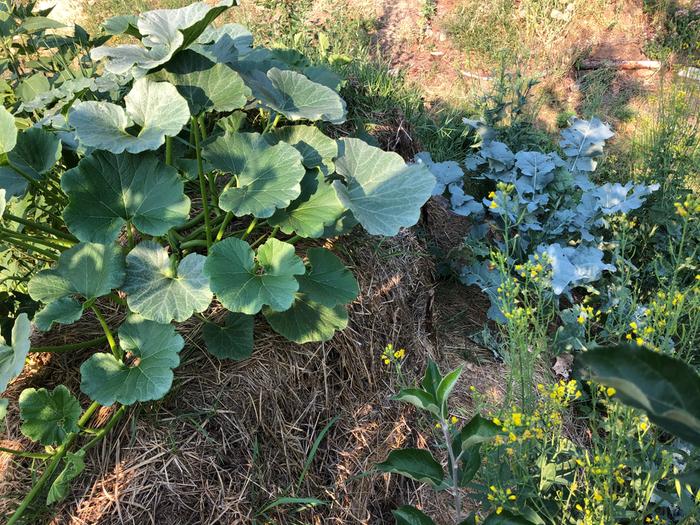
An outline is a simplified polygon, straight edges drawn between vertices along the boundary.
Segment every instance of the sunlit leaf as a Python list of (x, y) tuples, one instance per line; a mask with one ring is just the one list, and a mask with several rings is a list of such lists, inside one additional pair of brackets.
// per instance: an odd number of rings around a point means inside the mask
[(192, 253), (184, 257), (175, 268), (165, 248), (153, 241), (144, 241), (134, 248), (126, 257), (126, 277), (122, 290), (128, 294), (127, 300), (130, 310), (147, 319), (161, 323), (168, 323), (173, 320), (180, 322), (187, 320), (195, 313), (203, 312), (209, 305), (213, 297), (207, 278), (203, 271), (206, 258), (201, 254)]
[(49, 303), (35, 314), (33, 321), (38, 329), (42, 331), (49, 331), (54, 323), (69, 325), (75, 322), (81, 318), (83, 313), (83, 305), (78, 301), (71, 297), (63, 297)]
[(422, 449), (410, 449), (404, 449), (392, 450), (387, 458), (384, 462), (377, 464), (376, 468), (382, 472), (397, 473), (418, 481), (432, 484), (434, 486), (438, 486), (442, 483), (444, 476), (444, 472), (442, 466), (436, 461), (428, 450)]
[(65, 499), (69, 494), (72, 480), (76, 478), (85, 468), (84, 458), (85, 450), (80, 450), (75, 453), (67, 452), (64, 458), (64, 467), (52, 483), (47, 494), (46, 504), (51, 505)]
[[(109, 102), (97, 101), (87, 101), (75, 103), (69, 115), (69, 123), (74, 127), (79, 140), (83, 146), (106, 150), (116, 154), (126, 151), (133, 153), (157, 149), (165, 142), (165, 137), (177, 135), (190, 117), (188, 104), (173, 85), (166, 82), (154, 82), (146, 78), (135, 81), (131, 91), (124, 97), (125, 108)], [(137, 134), (131, 134), (129, 129), (135, 124), (141, 127)]]
[(347, 326), (348, 318), (346, 307), (340, 304), (330, 307), (312, 300), (307, 294), (297, 293), (290, 308), (283, 311), (275, 311), (268, 307), (263, 308), (263, 314), (270, 325), (276, 332), (290, 340), (300, 344), (311, 342), (319, 342), (326, 341), (332, 338), (336, 331), (342, 330)]
[(15, 118), (4, 106), (0, 106), (0, 155), (1, 155), (10, 151), (15, 147), (17, 136), (17, 129), (15, 125)]
[(301, 193), (300, 183), (305, 173), (301, 155), (294, 147), (282, 142), (272, 146), (258, 133), (228, 133), (218, 138), (204, 149), (204, 156), (211, 165), (219, 170), (236, 176), (236, 184), (223, 191), (219, 198), (219, 207), (238, 216), (251, 214), (259, 218), (269, 218), (277, 208), (284, 208)]
[(347, 304), (356, 298), (359, 292), (359, 287), (357, 281), (351, 271), (347, 269), (340, 259), (330, 251), (324, 248), (311, 248), (307, 250), (308, 266), (306, 274), (296, 277), (300, 284), (300, 291), (307, 295), (309, 300), (331, 307), (340, 304)]
[(211, 249), (204, 267), (204, 273), (209, 277), (211, 288), (219, 300), (228, 310), (252, 315), (260, 311), (263, 305), (268, 305), (274, 311), (283, 311), (291, 307), (299, 285), (295, 276), (304, 274), (305, 270), (302, 260), (295, 255), (294, 246), (273, 238), (268, 239), (258, 250), (257, 255), (245, 241), (232, 237), (215, 244)]
[(413, 226), (419, 219), (421, 206), (429, 199), (436, 184), (435, 178), (425, 166), (416, 164), (407, 165), (399, 155), (393, 152), (385, 152), (358, 139), (346, 138), (340, 141), (340, 154), (336, 161), (336, 171), (345, 179), (345, 184), (338, 180), (333, 183), (340, 201), (351, 210), (354, 216), (371, 235), (396, 235), (401, 227)]

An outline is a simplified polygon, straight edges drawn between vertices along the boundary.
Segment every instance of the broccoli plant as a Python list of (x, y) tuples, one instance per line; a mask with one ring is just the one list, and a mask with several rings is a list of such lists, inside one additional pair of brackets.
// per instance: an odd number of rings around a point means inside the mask
[[(51, 348), (29, 348), (30, 322), (25, 312), (16, 317), (11, 343), (0, 350), (0, 391), (21, 371), (27, 352), (96, 349), (80, 366), (80, 391), (94, 402), (83, 412), (76, 396), (64, 387), (24, 391), (19, 400), (23, 434), (51, 449), (38, 457), (49, 463), (9, 523), (15, 523), (34, 498), (48, 485), (49, 503), (66, 495), (69, 481), (82, 470), (84, 453), (125, 413), (125, 405), (160, 399), (169, 392), (184, 344), (174, 325), (194, 317), (202, 321), (206, 349), (220, 359), (245, 359), (253, 350), (255, 317), (260, 313), (274, 331), (297, 343), (327, 340), (348, 324), (347, 305), (358, 295), (358, 284), (350, 270), (322, 240), (339, 236), (360, 225), (371, 235), (390, 236), (418, 222), (420, 210), (435, 186), (435, 179), (426, 166), (404, 163), (400, 156), (347, 136), (337, 140), (327, 133), (341, 135), (347, 107), (338, 92), (342, 81), (333, 71), (290, 50), (255, 47), (251, 33), (238, 24), (213, 25), (214, 20), (234, 3), (224, 0), (213, 7), (203, 2), (172, 10), (159, 10), (108, 19), (98, 40), (89, 38), (79, 67), (57, 74), (41, 73), (43, 88), (33, 96), (9, 97), (7, 108), (0, 108), (0, 192), (3, 292), (30, 297), (39, 307), (32, 319), (35, 329), (46, 332), (56, 325), (72, 325), (91, 310), (104, 330), (105, 337)], [(100, 430), (89, 428), (91, 416), (99, 406), (118, 406), (108, 424)], [(101, 310), (108, 301), (123, 311), (125, 320), (119, 327), (110, 326)], [(206, 318), (213, 302), (228, 311), (220, 325)], [(18, 70), (9, 83), (15, 94), (25, 80)], [(127, 44), (106, 45), (116, 34)], [(99, 350), (106, 341), (109, 351)]]
[(485, 198), (479, 199), (464, 192), (465, 172), (457, 162), (433, 162), (428, 153), (419, 153), (415, 162), (426, 167), (437, 177), (433, 195), (447, 194), (452, 211), (458, 215), (474, 217), (477, 222), (465, 242), (474, 257), (472, 262), (460, 269), (460, 278), (466, 285), (478, 284), (490, 298), (493, 304), (488, 313), (493, 320), (504, 320), (498, 308), (497, 289), (501, 286), (502, 276), (490, 269), (489, 253), (493, 249), (505, 253), (512, 266), (535, 259), (547, 259), (552, 270), (551, 287), (554, 294), (569, 296), (573, 288), (598, 281), (606, 271), (615, 271), (615, 265), (605, 262), (605, 252), (600, 248), (612, 215), (631, 212), (641, 207), (649, 194), (658, 189), (658, 185), (608, 183), (597, 186), (590, 178), (597, 166), (607, 140), (614, 136), (608, 125), (595, 118), (588, 121), (573, 118), (569, 127), (561, 132), (560, 148), (562, 156), (557, 152), (521, 151), (514, 152), (505, 144), (494, 139), (495, 134), (482, 123), (465, 119), (465, 124), (475, 129), (482, 139), (478, 152), (466, 156), (463, 165), (472, 180), (481, 181), (492, 189)]

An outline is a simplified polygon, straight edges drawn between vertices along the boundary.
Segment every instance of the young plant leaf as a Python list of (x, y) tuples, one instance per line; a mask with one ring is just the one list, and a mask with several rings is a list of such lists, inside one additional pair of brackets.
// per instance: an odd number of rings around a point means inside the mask
[(85, 450), (80, 450), (75, 453), (67, 452), (64, 458), (64, 468), (58, 475), (53, 482), (50, 487), (47, 495), (46, 504), (51, 505), (61, 501), (67, 497), (70, 491), (71, 485), (71, 481), (77, 477), (85, 468), (84, 458)]
[(436, 392), (436, 399), (438, 403), (442, 408), (443, 413), (443, 417), (447, 417), (447, 402), (450, 394), (457, 382), (461, 374), (462, 367), (459, 367), (446, 375), (439, 383)]
[(457, 444), (459, 450), (466, 450), (491, 440), (501, 432), (501, 428), (491, 421), (484, 418), (477, 413), (461, 430), (455, 438), (454, 444)]
[(30, 348), (30, 343), (31, 325), (26, 313), (22, 313), (17, 316), (12, 330), (11, 339), (11, 345), (7, 345), (4, 339), (0, 335), (0, 393), (6, 389), (9, 382), (21, 373), (24, 366), (25, 360)]
[(414, 388), (410, 388), (406, 389), (403, 389), (392, 399), (409, 403), (419, 408), (429, 411), (437, 417), (441, 417), (441, 411), (434, 396), (425, 390)]
[(301, 195), (284, 209), (278, 209), (268, 221), (271, 226), (277, 226), (286, 234), (295, 234), (307, 238), (330, 237), (326, 233), (327, 227), (335, 224), (343, 215), (346, 209), (340, 202), (332, 185), (326, 182), (321, 171), (315, 169), (307, 171), (301, 182)]
[(221, 112), (227, 112), (244, 107), (247, 101), (253, 95), (239, 74), (229, 66), (222, 63), (215, 63), (199, 53), (189, 50), (184, 50), (176, 55), (156, 74), (156, 78), (168, 81), (176, 87), (178, 91), (187, 101), (192, 115), (198, 115), (204, 111), (215, 110)]
[(253, 350), (254, 336), (254, 318), (248, 315), (229, 312), (222, 327), (213, 323), (206, 323), (203, 328), (203, 336), (206, 347), (209, 352), (220, 359), (230, 359), (238, 361), (244, 360), (251, 356)]
[(115, 243), (110, 244), (80, 243), (61, 254), (54, 268), (40, 271), (29, 281), (28, 289), (31, 297), (35, 300), (47, 303), (70, 296), (79, 295), (88, 300), (108, 294), (111, 290), (120, 287), (124, 280), (124, 257), (119, 246)]
[(17, 139), (17, 130), (14, 117), (4, 106), (0, 106), (0, 156), (10, 151), (15, 147)]
[(226, 133), (204, 148), (203, 156), (213, 167), (236, 176), (236, 186), (225, 189), (220, 195), (219, 204), (223, 210), (232, 212), (236, 217), (250, 214), (259, 218), (269, 218), (277, 208), (284, 208), (294, 199), (299, 196), (301, 191), (300, 182), (305, 174), (301, 155), (293, 146), (280, 142), (272, 147), (263, 136), (257, 133)]
[(62, 177), (61, 184), (70, 200), (63, 213), (68, 229), (82, 241), (108, 243), (116, 240), (123, 226), (129, 221), (141, 232), (153, 236), (162, 236), (171, 228), (187, 220), (190, 208), (190, 200), (184, 193), (184, 186), (175, 169), (163, 163), (152, 153), (132, 154), (124, 153), (117, 155), (101, 150), (81, 160), (77, 167), (67, 171)]
[(290, 340), (300, 344), (311, 342), (323, 342), (331, 339), (337, 330), (342, 330), (347, 326), (348, 320), (347, 309), (342, 305), (329, 306), (313, 301), (306, 293), (297, 293), (291, 307), (283, 311), (275, 311), (269, 307), (263, 307), (263, 314), (270, 325), (276, 332)]
[(213, 7), (204, 2), (199, 2), (177, 9), (159, 9), (142, 13), (134, 21), (134, 17), (111, 19), (108, 25), (110, 32), (125, 33), (142, 38), (143, 47), (131, 44), (126, 44), (113, 47), (101, 46), (93, 49), (90, 54), (93, 60), (108, 59), (104, 67), (112, 73), (123, 74), (133, 69), (134, 78), (139, 78), (151, 70), (169, 61), (176, 52), (187, 47), (196, 41), (214, 19), (234, 4), (234, 0), (222, 0)]
[(432, 395), (437, 401), (437, 391), (442, 379), (441, 373), (436, 363), (431, 358), (425, 371), (421, 384), (424, 390)]
[(321, 130), (314, 126), (300, 125), (288, 126), (276, 129), (271, 133), (265, 136), (273, 145), (281, 141), (291, 145), (302, 154), (302, 162), (307, 169), (319, 168), (325, 176), (333, 172), (334, 168), (333, 160), (338, 154), (338, 147), (337, 142), (324, 134)]
[(396, 525), (435, 525), (433, 520), (415, 507), (407, 505), (404, 505), (392, 511)]
[[(125, 98), (125, 108), (109, 102), (97, 101), (87, 101), (75, 103), (69, 115), (69, 123), (74, 127), (81, 145), (109, 151), (116, 154), (124, 152), (136, 153), (158, 149), (165, 141), (165, 136), (176, 136), (190, 117), (187, 101), (180, 95), (174, 86), (166, 82), (156, 82), (143, 78), (134, 82), (132, 89)], [(137, 135), (130, 134), (128, 130), (135, 123), (141, 128)]]
[(589, 350), (576, 356), (576, 364), (583, 378), (616, 389), (615, 398), (628, 405), (645, 411), (650, 420), (669, 432), (695, 445), (700, 447), (700, 375), (689, 365), (683, 361), (651, 350), (625, 345), (613, 347), (605, 347)]
[(442, 483), (444, 476), (443, 468), (433, 457), (429, 451), (424, 449), (404, 449), (392, 450), (386, 460), (375, 467), (381, 472), (396, 473), (405, 476), (420, 482), (429, 483), (437, 487)]
[(37, 328), (42, 331), (49, 331), (54, 323), (69, 325), (75, 322), (81, 318), (83, 313), (83, 305), (72, 297), (63, 297), (49, 303), (34, 315), (33, 321)]
[(308, 248), (307, 255), (309, 267), (305, 274), (297, 277), (300, 285), (300, 291), (307, 295), (309, 300), (330, 307), (340, 304), (346, 304), (354, 300), (359, 292), (359, 286), (352, 272), (348, 270), (339, 258), (330, 251), (324, 248)]
[(306, 271), (301, 259), (297, 257), (293, 246), (273, 238), (268, 239), (258, 250), (257, 257), (246, 241), (231, 237), (213, 245), (204, 265), (204, 273), (209, 277), (211, 288), (221, 302), (228, 310), (252, 315), (258, 313), (264, 305), (269, 305), (272, 311), (283, 311), (291, 307), (299, 285), (294, 275), (301, 275)]
[(161, 399), (170, 389), (173, 381), (173, 369), (179, 365), (179, 353), (184, 345), (184, 340), (175, 330), (173, 326), (168, 324), (160, 324), (132, 314), (119, 328), (119, 345), (125, 354), (136, 358), (130, 366), (118, 360), (110, 353), (98, 353), (93, 355), (81, 365), (81, 391), (93, 400), (105, 406), (110, 406), (116, 402), (127, 405), (139, 402)]
[(435, 178), (426, 166), (417, 164), (407, 165), (399, 155), (393, 152), (385, 152), (378, 148), (371, 146), (359, 139), (347, 138), (340, 140), (340, 154), (336, 161), (336, 172), (345, 179), (345, 184), (337, 180), (332, 183), (340, 200), (350, 210), (363, 227), (372, 235), (396, 235), (401, 227), (413, 226), (419, 219), (421, 207), (430, 197), (436, 183)]
[(55, 445), (63, 443), (68, 434), (79, 431), (78, 422), (82, 411), (79, 402), (64, 385), (59, 385), (52, 391), (42, 388), (38, 390), (31, 388), (23, 390), (19, 398), (20, 416), (23, 422), (20, 429), (23, 434), (34, 441), (46, 445)]
[(154, 241), (144, 241), (134, 248), (126, 257), (126, 277), (122, 290), (128, 294), (127, 301), (129, 308), (146, 319), (165, 324), (173, 320), (180, 322), (187, 320), (195, 313), (199, 313), (207, 309), (213, 298), (208, 279), (204, 272), (204, 268), (206, 257), (200, 254), (192, 253), (183, 258), (175, 270), (168, 256), (167, 250)]

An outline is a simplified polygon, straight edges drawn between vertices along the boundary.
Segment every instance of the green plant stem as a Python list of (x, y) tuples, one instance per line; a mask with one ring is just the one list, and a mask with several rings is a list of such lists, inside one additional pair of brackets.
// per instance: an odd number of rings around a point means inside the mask
[(204, 212), (202, 211), (194, 217), (182, 225), (174, 228), (178, 232), (186, 230), (191, 228), (199, 224), (204, 218)]
[(126, 406), (122, 405), (111, 417), (105, 426), (101, 428), (97, 431), (92, 439), (82, 447), (81, 446), (82, 450), (86, 451), (91, 448), (95, 445), (107, 435), (112, 428), (116, 425), (126, 412)]
[(207, 249), (212, 245), (212, 236), (209, 213), (209, 205), (207, 196), (205, 174), (204, 175), (199, 129), (196, 117), (192, 116), (191, 126), (194, 131), (195, 148), (196, 154), (199, 182), (204, 215), (207, 245)]
[(25, 242), (30, 242), (42, 245), (56, 250), (61, 251), (67, 248), (67, 246), (62, 245), (48, 239), (41, 237), (36, 237), (30, 236), (4, 228), (0, 227), (0, 232), (3, 236), (8, 237), (7, 241), (11, 243), (16, 239)]
[(32, 229), (44, 232), (74, 243), (78, 242), (77, 238), (70, 234), (42, 224), (30, 220), (15, 216), (6, 212), (3, 216), (3, 218), (26, 226)]
[(298, 235), (295, 235), (284, 241), (291, 244), (293, 244), (301, 239), (302, 239), (302, 237)]
[(26, 252), (35, 252), (41, 255), (49, 261), (52, 262), (56, 260), (58, 256), (56, 254), (21, 241), (13, 239), (8, 239), (15, 247), (20, 248)]
[(18, 450), (11, 449), (3, 447), (0, 447), (0, 453), (6, 453), (14, 455), (20, 457), (35, 459), (40, 459), (44, 460), (53, 457), (49, 454), (43, 453), (35, 453)]
[(115, 358), (121, 361), (123, 357), (121, 350), (118, 346), (108, 325), (103, 315), (96, 305), (91, 305), (91, 308), (95, 314), (102, 327), (111, 350)]
[(247, 238), (255, 229), (258, 223), (258, 222), (257, 218), (254, 218), (251, 222), (246, 230), (242, 235), (241, 238), (243, 240)]
[(169, 166), (173, 166), (173, 144), (172, 137), (166, 135), (165, 140), (165, 163)]
[(182, 250), (194, 247), (209, 247), (210, 243), (205, 240), (196, 239), (192, 240), (186, 241), (180, 244), (180, 249)]
[(135, 241), (131, 223), (130, 221), (127, 221), (126, 226), (127, 239), (128, 243), (128, 247), (130, 250), (134, 248), (135, 244)]
[(226, 228), (229, 224), (233, 218), (234, 216), (232, 212), (227, 212), (221, 225), (216, 236), (216, 241), (220, 241), (222, 239), (225, 232)]
[[(197, 238), (206, 231), (205, 225), (201, 225), (195, 229), (186, 236), (181, 239), (183, 241), (188, 241), (193, 240)], [(221, 216), (217, 217), (210, 222), (210, 226), (213, 230), (220, 222), (224, 220), (225, 216)]]
[(450, 474), (452, 482), (452, 487), (454, 491), (455, 509), (455, 523), (461, 523), (462, 519), (462, 497), (459, 486), (459, 470), (458, 459), (455, 455), (452, 445), (452, 441), (449, 434), (449, 422), (444, 418), (440, 418), (440, 423), (451, 464)]
[[(71, 433), (63, 444), (58, 447), (52, 457), (51, 461), (42, 475), (37, 481), (10, 518), (6, 525), (15, 525), (20, 519), (22, 515), (36, 497), (41, 491), (53, 474), (68, 450), (74, 442), (78, 434), (76, 433)], [(85, 424), (99, 407), (99, 403), (93, 402), (84, 413), (77, 425), (84, 426)]]
[(55, 346), (39, 346), (30, 348), (30, 352), (37, 353), (43, 352), (60, 354), (82, 349), (89, 348), (102, 344), (107, 341), (107, 336), (101, 336), (96, 338), (78, 343), (74, 343)]

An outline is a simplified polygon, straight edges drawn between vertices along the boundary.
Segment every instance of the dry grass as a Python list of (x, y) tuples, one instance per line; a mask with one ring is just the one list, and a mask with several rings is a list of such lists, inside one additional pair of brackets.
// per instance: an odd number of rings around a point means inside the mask
[[(129, 419), (114, 430), (102, 445), (90, 451), (85, 473), (77, 479), (70, 499), (58, 508), (53, 518), (35, 516), (36, 523), (86, 524), (131, 523), (266, 523), (256, 513), (266, 504), (283, 495), (321, 498), (330, 505), (294, 514), (291, 507), (279, 507), (267, 515), (272, 523), (388, 523), (392, 507), (410, 501), (429, 508), (441, 505), (429, 494), (393, 477), (364, 474), (392, 448), (408, 444), (425, 446), (428, 438), (417, 429), (430, 427), (416, 422), (415, 411), (390, 400), (398, 387), (378, 357), (388, 341), (408, 349), (406, 372), (410, 379), (422, 371), (429, 356), (438, 357), (431, 338), (433, 270), (422, 243), (408, 230), (397, 237), (380, 242), (357, 233), (336, 250), (354, 268), (363, 293), (351, 307), (351, 326), (328, 343), (299, 346), (285, 341), (261, 323), (258, 327), (254, 357), (242, 363), (218, 362), (201, 348), (198, 325), (182, 324), (178, 329), (188, 342), (172, 393), (160, 403), (132, 408)], [(44, 365), (31, 369), (15, 382), (8, 394), (13, 398), (26, 386), (64, 383), (78, 391), (77, 365), (87, 355), (41, 356)], [(0, 484), (0, 512), (13, 509), (30, 485), (29, 464), (0, 458), (3, 475)], [(98, 324), (88, 317), (77, 327), (56, 331), (40, 344), (58, 343), (79, 332), (84, 339), (98, 335)], [(321, 445), (302, 484), (294, 490), (314, 440), (330, 418), (339, 417)], [(10, 438), (16, 446), (31, 447), (19, 434), (16, 412), (8, 416)], [(116, 311), (108, 311), (110, 324), (117, 324)], [(97, 416), (104, 422), (110, 409)]]

